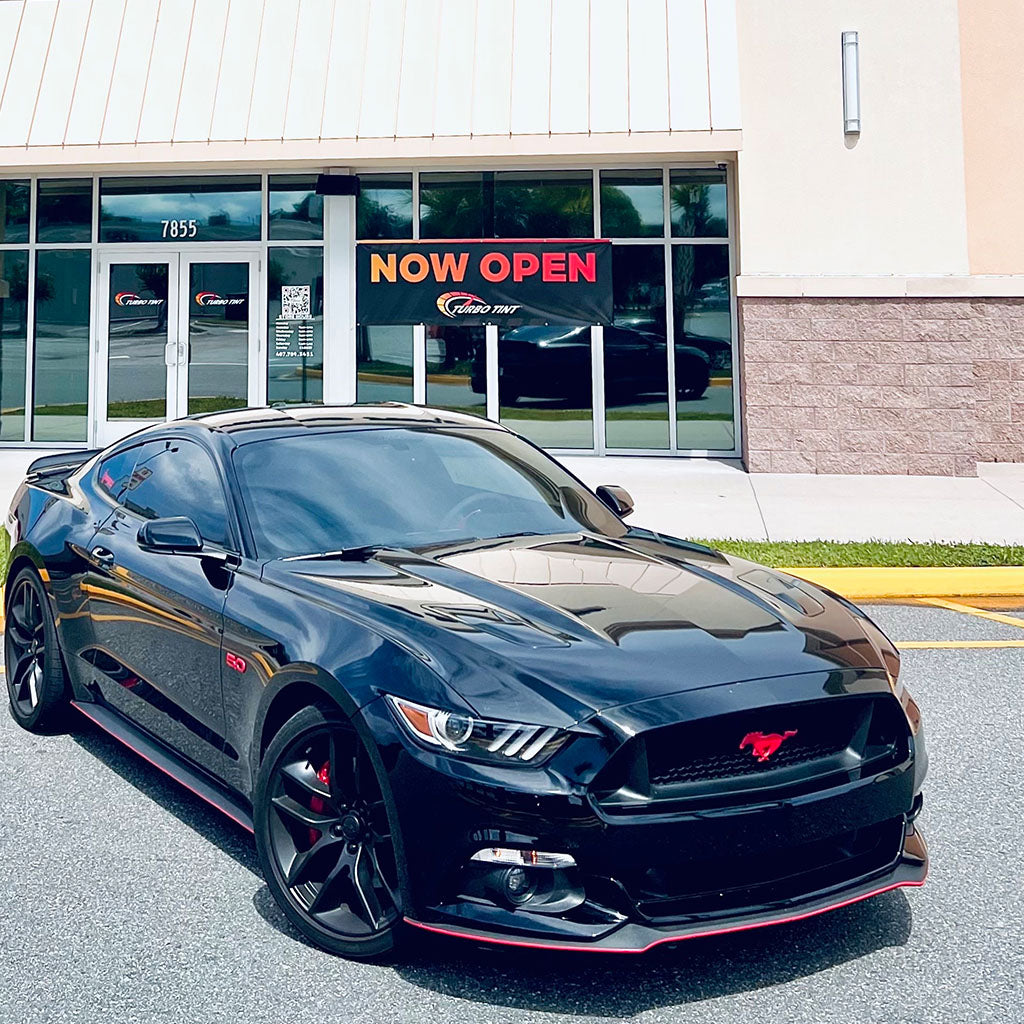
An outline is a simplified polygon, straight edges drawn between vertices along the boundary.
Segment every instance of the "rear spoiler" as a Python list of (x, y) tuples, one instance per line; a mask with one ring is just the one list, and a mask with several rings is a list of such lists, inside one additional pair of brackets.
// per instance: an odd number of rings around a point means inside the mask
[(60, 453), (41, 457), (33, 461), (29, 466), (26, 473), (26, 478), (30, 483), (56, 476), (65, 476), (80, 467), (99, 453), (103, 449), (89, 449), (66, 453)]

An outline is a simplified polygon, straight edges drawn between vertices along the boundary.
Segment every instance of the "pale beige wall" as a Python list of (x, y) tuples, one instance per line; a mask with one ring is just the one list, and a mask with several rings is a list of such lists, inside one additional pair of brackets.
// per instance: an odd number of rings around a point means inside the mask
[(959, 0), (964, 121), (964, 146), (970, 271), (977, 274), (1024, 274), (1024, 204), (1021, 200), (1021, 180), (1024, 173), (1024, 74), (1021, 48), (1024, 43), (1024, 4), (1019, 0)]
[[(742, 275), (962, 275), (968, 273), (957, 0), (737, 0), (743, 143), (739, 164), (739, 224)], [(853, 144), (843, 134), (841, 32), (854, 29), (860, 33), (862, 134)]]

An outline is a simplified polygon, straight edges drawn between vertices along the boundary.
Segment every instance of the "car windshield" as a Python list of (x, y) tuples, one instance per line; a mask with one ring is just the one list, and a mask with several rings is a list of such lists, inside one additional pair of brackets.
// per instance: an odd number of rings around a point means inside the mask
[(456, 541), (523, 535), (547, 535), (584, 530), (621, 537), (627, 528), (595, 497), (584, 489), (558, 464), (515, 435), (492, 429), (455, 428), (369, 427), (292, 434), (247, 442), (235, 450), (233, 459), (241, 492), (261, 557), (289, 557), (373, 547), (416, 548)]

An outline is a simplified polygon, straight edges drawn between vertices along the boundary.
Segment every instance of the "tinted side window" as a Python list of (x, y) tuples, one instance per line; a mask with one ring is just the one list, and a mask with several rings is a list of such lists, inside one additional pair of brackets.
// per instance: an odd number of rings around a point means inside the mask
[(222, 546), (229, 546), (228, 516), (224, 494), (212, 457), (200, 446), (190, 441), (176, 439), (153, 441), (137, 448), (138, 456), (121, 500), (124, 506), (138, 515), (151, 519), (186, 515), (195, 522), (204, 540)]
[(120, 500), (128, 486), (140, 448), (137, 446), (120, 451), (103, 461), (97, 469), (97, 482), (99, 489), (116, 501)]

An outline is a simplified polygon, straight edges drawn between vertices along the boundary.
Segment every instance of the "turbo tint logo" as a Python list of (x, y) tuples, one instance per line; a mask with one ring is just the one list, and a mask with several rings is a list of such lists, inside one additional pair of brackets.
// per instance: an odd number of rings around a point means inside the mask
[(505, 304), (493, 305), (486, 303), (484, 299), (472, 293), (464, 292), (447, 292), (438, 296), (436, 304), (441, 313), (447, 317), (454, 318), (467, 315), (471, 316), (492, 314), (509, 315), (516, 313), (522, 306), (518, 305)]
[(202, 307), (211, 306), (231, 306), (243, 304), (246, 299), (239, 297), (229, 298), (223, 297), (214, 292), (208, 291), (203, 291), (196, 294), (194, 300), (197, 305)]
[(156, 306), (162, 304), (165, 300), (161, 298), (142, 298), (136, 292), (118, 292), (114, 297), (114, 303), (121, 307), (144, 306)]

